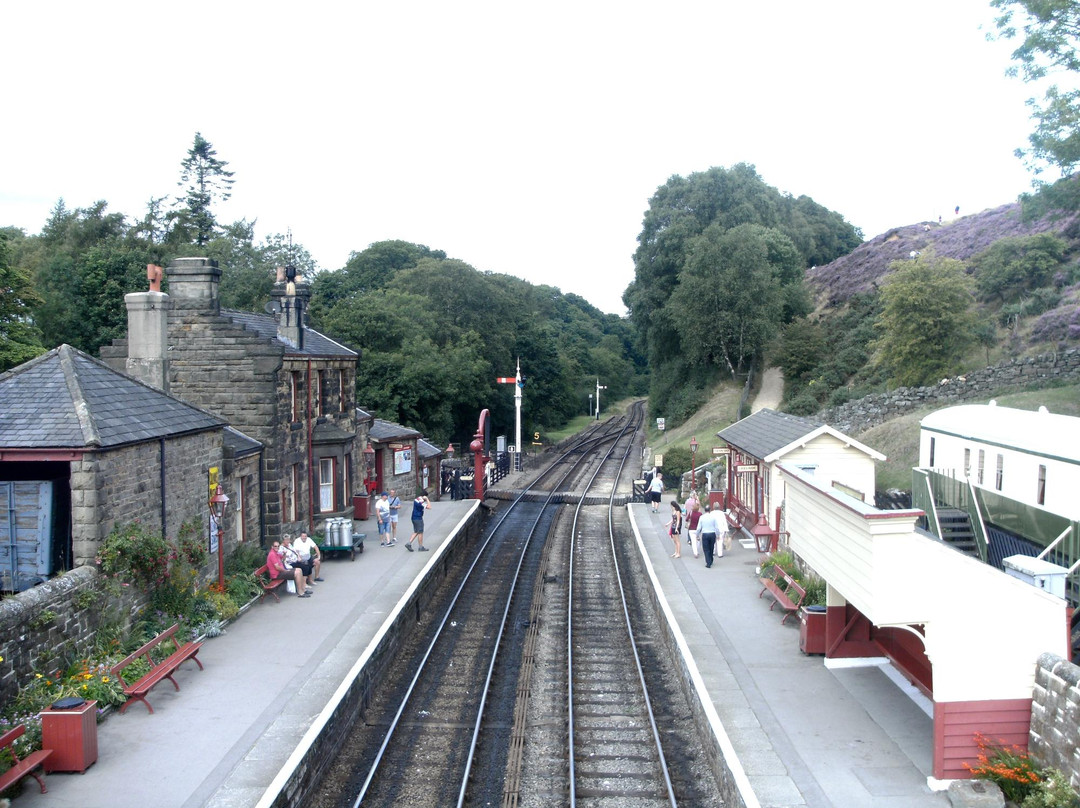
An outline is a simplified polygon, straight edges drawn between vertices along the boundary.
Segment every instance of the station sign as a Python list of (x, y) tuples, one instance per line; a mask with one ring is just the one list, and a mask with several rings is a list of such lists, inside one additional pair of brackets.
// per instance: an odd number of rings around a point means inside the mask
[(659, 416), (656, 420), (657, 428), (658, 431), (665, 431), (666, 423), (665, 418)]
[(659, 467), (663, 466), (663, 454), (654, 454), (654, 466)]
[(712, 455), (717, 456), (721, 456), (730, 455), (731, 451), (730, 447), (726, 446), (721, 447), (712, 447)]
[(735, 473), (756, 473), (758, 470), (758, 466), (755, 464), (751, 465), (735, 465)]

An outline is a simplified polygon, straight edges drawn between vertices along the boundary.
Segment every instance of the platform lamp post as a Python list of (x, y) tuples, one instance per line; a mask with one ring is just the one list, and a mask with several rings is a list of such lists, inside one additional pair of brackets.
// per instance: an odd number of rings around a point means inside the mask
[(591, 418), (593, 414), (593, 394), (589, 392), (588, 396), (589, 402), (589, 408), (588, 413)]
[(692, 469), (691, 484), (690, 488), (692, 494), (696, 489), (696, 454), (698, 447), (698, 443), (695, 436), (692, 436), (690, 443), (690, 447), (692, 459)]
[(223, 518), (229, 498), (222, 490), (220, 485), (216, 485), (214, 496), (209, 501), (210, 510), (217, 530), (218, 583), (220, 591), (224, 591), (225, 580), (224, 573), (223, 528)]
[(448, 483), (452, 501), (457, 499), (457, 477), (456, 470), (453, 465), (453, 461), (455, 450), (452, 442), (448, 444), (445, 451), (448, 465), (447, 473), (442, 478), (443, 484)]

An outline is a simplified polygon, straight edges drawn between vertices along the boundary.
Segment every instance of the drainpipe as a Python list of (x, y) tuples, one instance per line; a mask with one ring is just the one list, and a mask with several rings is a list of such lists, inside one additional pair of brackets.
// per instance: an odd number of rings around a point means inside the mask
[(306, 386), (307, 406), (307, 443), (309, 470), (307, 481), (307, 486), (309, 490), (309, 529), (314, 531), (313, 488), (314, 473), (313, 462), (312, 437), (311, 377), (311, 361), (310, 357), (307, 361), (307, 382)]
[(165, 438), (159, 438), (159, 462), (160, 484), (160, 512), (161, 530), (162, 538), (167, 538), (166, 513), (166, 482), (165, 459)]
[(260, 546), (264, 548), (265, 532), (265, 503), (264, 478), (265, 446), (259, 452), (258, 484), (259, 496), (259, 526)]

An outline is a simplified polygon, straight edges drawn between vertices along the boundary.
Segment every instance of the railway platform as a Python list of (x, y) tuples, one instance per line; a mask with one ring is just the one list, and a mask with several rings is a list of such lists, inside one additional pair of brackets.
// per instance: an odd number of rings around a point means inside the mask
[(412, 531), (408, 519), (401, 519), (397, 546), (380, 548), (373, 519), (357, 524), (368, 535), (364, 552), (351, 562), (347, 558), (326, 560), (313, 597), (303, 599), (283, 594), (279, 603), (269, 596), (251, 607), (227, 627), (226, 635), (206, 641), (199, 654), (206, 670), (187, 664), (174, 676), (182, 689), (177, 693), (166, 683), (153, 690), (154, 715), (138, 704), (121, 715), (116, 711), (97, 727), (99, 759), (82, 774), (47, 774), (47, 794), (29, 787), (12, 803), (17, 808), (251, 808), (259, 804), (267, 789), (319, 717), (341, 683), (383, 627), (385, 621), (428, 564), (438, 564), (440, 549), (479, 504), (477, 500), (434, 502), (425, 517), (427, 553), (407, 552), (402, 545)]
[[(187, 665), (176, 675), (181, 691), (162, 686), (154, 690), (154, 715), (137, 705), (122, 715), (115, 713), (98, 727), (99, 760), (83, 774), (48, 774), (46, 795), (27, 787), (14, 803), (15, 808), (200, 808), (254, 808), (270, 804), (272, 787), (305, 739), (318, 731), (323, 711), (428, 564), (439, 564), (440, 550), (479, 505), (476, 500), (442, 500), (427, 513), (425, 543), (433, 552), (408, 554), (401, 545), (384, 549), (373, 539), (375, 521), (361, 522), (369, 536), (357, 560), (328, 560), (313, 598), (265, 598), (228, 626), (225, 636), (207, 641), (200, 654), (206, 670)], [(930, 792), (926, 780), (931, 768), (931, 720), (918, 703), (879, 667), (829, 669), (820, 656), (805, 657), (798, 649), (798, 625), (781, 625), (779, 612), (770, 611), (754, 574), (758, 553), (738, 544), (709, 570), (685, 548), (681, 559), (670, 558), (670, 542), (664, 534), (665, 517), (637, 504), (629, 506), (657, 586), (682, 639), (680, 650), (691, 658), (758, 804), (767, 808), (942, 808), (951, 805), (945, 793)]]
[(629, 505), (635, 529), (671, 619), (678, 626), (680, 652), (692, 659), (703, 688), (741, 765), (745, 780), (763, 808), (947, 808), (952, 804), (946, 792), (930, 790), (927, 779), (932, 773), (932, 724), (929, 701), (887, 665), (827, 668), (823, 656), (806, 656), (799, 650), (799, 621), (780, 622), (783, 612), (769, 609), (769, 597), (758, 598), (761, 587), (755, 572), (760, 556), (752, 541), (732, 543), (732, 548), (709, 569), (684, 543), (680, 558), (671, 558), (672, 543), (666, 533), (668, 508), (654, 515), (645, 503)]

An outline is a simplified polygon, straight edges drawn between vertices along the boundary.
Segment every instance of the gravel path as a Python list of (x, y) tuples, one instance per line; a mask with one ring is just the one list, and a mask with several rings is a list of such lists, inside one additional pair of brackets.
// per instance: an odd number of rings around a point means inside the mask
[(783, 376), (780, 368), (772, 367), (765, 370), (760, 389), (752, 404), (751, 411), (755, 412), (766, 408), (777, 410), (781, 402), (783, 394)]

